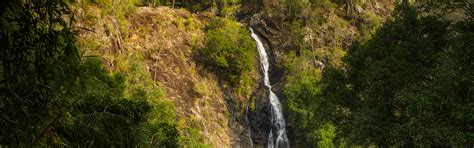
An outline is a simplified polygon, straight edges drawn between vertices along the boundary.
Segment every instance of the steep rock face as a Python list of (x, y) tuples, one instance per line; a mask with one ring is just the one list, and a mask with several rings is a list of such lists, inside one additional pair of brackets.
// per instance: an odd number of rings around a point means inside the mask
[(271, 126), (271, 110), (268, 98), (268, 94), (267, 90), (264, 85), (259, 85), (259, 86), (253, 94), (255, 98), (254, 103), (254, 109), (249, 109), (248, 116), (249, 124), (249, 128), (251, 132), (251, 138), (253, 139), (254, 145), (258, 147), (262, 147), (267, 145), (268, 136)]
[[(80, 28), (78, 43), (83, 50), (85, 55), (99, 56), (110, 71), (120, 71), (121, 66), (116, 61), (134, 54), (142, 54), (146, 60), (147, 66), (153, 80), (160, 82), (161, 86), (166, 92), (166, 97), (174, 103), (177, 115), (178, 131), (182, 137), (201, 142), (212, 147), (247, 147), (249, 143), (242, 105), (242, 98), (233, 95), (234, 93), (223, 86), (219, 81), (217, 77), (197, 64), (193, 56), (193, 50), (203, 46), (204, 28), (211, 16), (193, 14), (183, 9), (173, 9), (165, 7), (152, 8), (146, 7), (137, 8), (134, 12), (125, 15), (125, 18), (118, 18), (111, 14), (103, 14), (101, 8), (93, 6), (80, 6), (75, 9), (78, 16), (78, 28)], [(195, 145), (184, 140), (183, 145)]]
[[(247, 116), (249, 121), (252, 140), (253, 138), (254, 145), (258, 147), (267, 146), (269, 133), (272, 125), (271, 120), (271, 106), (269, 98), (269, 93), (268, 89), (264, 84), (262, 66), (261, 68), (259, 56), (257, 54), (255, 58), (256, 62), (254, 66), (258, 72), (258, 76), (256, 83), (254, 87), (254, 91), (252, 95), (253, 101), (253, 109), (250, 109)], [(269, 77), (270, 75), (270, 82), (272, 85), (278, 84), (279, 78), (281, 76), (279, 71), (275, 71), (275, 65), (273, 65), (274, 61), (274, 57), (271, 46), (268, 41), (264, 36), (259, 36), (263, 42), (264, 46), (267, 51), (270, 64)], [(278, 86), (277, 88), (273, 90), (278, 90)], [(258, 33), (259, 35), (258, 31), (254, 31)]]
[(250, 26), (257, 32), (264, 42), (265, 49), (269, 55), (270, 68), (269, 73), (270, 79), (272, 86), (273, 91), (275, 92), (280, 99), (285, 99), (281, 97), (281, 90), (283, 86), (284, 82), (285, 70), (282, 65), (283, 63), (283, 59), (285, 52), (284, 53), (285, 48), (284, 45), (287, 41), (284, 35), (279, 27), (275, 21), (271, 16), (266, 16), (261, 12), (254, 15), (243, 21), (247, 22), (249, 26)]
[(266, 45), (268, 49), (266, 50), (270, 50), (269, 54), (273, 56), (270, 57), (270, 62), (274, 63), (282, 57), (283, 47), (282, 45), (285, 43), (285, 38), (283, 35), (282, 28), (277, 24), (279, 23), (273, 20), (278, 18), (273, 18), (270, 16), (264, 15), (263, 10), (262, 12), (255, 14), (248, 19), (244, 20), (260, 35), (260, 37), (264, 39), (267, 43)]

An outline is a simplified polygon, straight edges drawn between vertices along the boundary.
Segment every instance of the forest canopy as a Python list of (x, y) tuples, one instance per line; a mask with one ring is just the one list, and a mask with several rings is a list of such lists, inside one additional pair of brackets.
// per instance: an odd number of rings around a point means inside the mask
[(422, 15), (422, 11), (405, 2), (399, 5), (391, 16), (395, 17), (387, 21), (369, 40), (353, 44), (344, 60), (345, 65), (338, 68), (328, 66), (324, 72), (322, 80), (322, 91), (324, 101), (330, 103), (336, 108), (336, 112), (331, 113), (333, 123), (338, 127), (338, 138), (343, 138), (349, 143), (359, 145), (387, 145), (410, 146), (418, 145), (433, 146), (463, 146), (472, 145), (473, 127), (473, 80), (472, 74), (473, 48), (472, 36), (473, 32), (472, 5), (465, 8), (466, 16), (462, 21), (452, 22), (434, 15)]

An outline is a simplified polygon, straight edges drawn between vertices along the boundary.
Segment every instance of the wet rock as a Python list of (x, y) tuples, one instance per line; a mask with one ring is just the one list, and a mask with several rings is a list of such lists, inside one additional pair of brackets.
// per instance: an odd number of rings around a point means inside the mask
[(260, 86), (253, 94), (253, 95), (256, 99), (254, 100), (255, 106), (255, 110), (251, 111), (249, 111), (248, 118), (250, 126), (251, 134), (251, 136), (254, 142), (254, 146), (266, 146), (270, 129), (272, 125), (271, 124), (271, 108), (269, 102), (270, 104), (268, 97), (268, 89), (264, 86), (262, 81)]

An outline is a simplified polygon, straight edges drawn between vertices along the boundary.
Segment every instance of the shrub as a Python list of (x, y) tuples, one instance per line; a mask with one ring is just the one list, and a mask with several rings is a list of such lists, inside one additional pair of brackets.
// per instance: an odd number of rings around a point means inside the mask
[(211, 22), (206, 33), (205, 43), (205, 47), (198, 50), (198, 54), (203, 63), (204, 64), (213, 71), (222, 79), (227, 81), (232, 86), (244, 86), (249, 83), (248, 78), (253, 66), (253, 55), (255, 52), (255, 43), (250, 37), (250, 33), (237, 23), (226, 19), (218, 19), (212, 22)]
[(209, 87), (207, 81), (201, 81), (196, 83), (195, 83), (193, 88), (194, 92), (195, 92), (199, 95), (198, 96), (202, 97), (210, 95), (211, 93), (209, 89)]
[(287, 82), (283, 89), (283, 93), (284, 99), (282, 103), (284, 111), (287, 115), (286, 121), (291, 129), (295, 133), (294, 137), (299, 137), (293, 141), (296, 143), (304, 143), (314, 145), (319, 145), (323, 147), (328, 147), (334, 137), (334, 127), (326, 127), (326, 120), (328, 117), (326, 114), (326, 105), (321, 103), (322, 101), (320, 90), (319, 74), (317, 70), (309, 70), (307, 71), (303, 71), (297, 72), (288, 77)]
[(382, 25), (382, 19), (376, 15), (371, 13), (367, 13), (361, 16), (361, 20), (362, 20), (358, 26), (359, 29), (361, 33), (361, 35), (366, 36), (364, 37), (369, 38), (372, 33), (380, 26)]

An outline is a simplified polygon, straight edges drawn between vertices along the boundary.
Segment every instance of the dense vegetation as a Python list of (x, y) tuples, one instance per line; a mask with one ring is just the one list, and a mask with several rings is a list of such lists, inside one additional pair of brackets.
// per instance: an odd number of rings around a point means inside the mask
[[(325, 101), (332, 102), (337, 109), (334, 120), (339, 127), (339, 136), (347, 138), (348, 142), (354, 144), (367, 145), (371, 144), (411, 146), (415, 145), (438, 146), (463, 146), (472, 145), (472, 121), (472, 96), (473, 89), (472, 68), (472, 15), (467, 13), (465, 18), (453, 24), (453, 28), (447, 28), (451, 22), (432, 15), (421, 15), (419, 10), (405, 2), (399, 5), (393, 14), (394, 18), (386, 22), (368, 41), (354, 44), (348, 54), (344, 59), (346, 66), (329, 71), (323, 79), (327, 84), (323, 87)], [(472, 8), (468, 7), (468, 12), (472, 12)], [(447, 33), (448, 31), (457, 32), (454, 34)]]
[[(280, 31), (282, 38), (273, 38), (273, 40), (278, 40), (282, 43), (276, 46), (279, 48), (281, 56), (276, 58), (276, 68), (285, 71), (285, 75), (283, 79), (284, 86), (282, 89), (282, 103), (286, 119), (287, 119), (291, 144), (297, 146), (312, 145), (322, 147), (334, 147), (337, 127), (331, 120), (332, 112), (336, 111), (331, 103), (323, 100), (323, 96), (321, 79), (322, 77), (323, 68), (327, 65), (338, 67), (344, 64), (341, 58), (345, 56), (346, 50), (349, 46), (352, 40), (363, 39), (370, 38), (373, 31), (379, 27), (383, 21), (384, 10), (377, 12), (368, 11), (363, 13), (353, 12), (356, 5), (364, 9), (371, 9), (373, 2), (369, 1), (365, 3), (361, 2), (353, 3), (348, 6), (344, 1), (285, 1), (281, 2), (274, 1), (265, 3), (265, 5), (261, 14), (268, 24), (279, 24), (277, 25), (271, 25), (271, 29)], [(380, 5), (390, 5), (385, 3), (377, 3)]]
[[(387, 21), (373, 34), (363, 38), (358, 42), (354, 42), (341, 63), (336, 61), (329, 61), (323, 71), (321, 80), (317, 69), (307, 68), (296, 73), (294, 63), (302, 63), (310, 56), (304, 48), (298, 48), (301, 52), (300, 56), (292, 56), (291, 51), (284, 62), (289, 73), (283, 93), (285, 97), (284, 104), (287, 114), (289, 123), (294, 133), (295, 143), (317, 145), (323, 147), (341, 145), (418, 146), (465, 146), (472, 145), (473, 134), (472, 101), (473, 84), (472, 75), (472, 4), (467, 3), (421, 3), (414, 5), (404, 2), (398, 5), (391, 18)], [(455, 20), (452, 15), (433, 13), (437, 11), (456, 12), (463, 18)]]
[[(205, 147), (199, 129), (186, 126), (180, 128), (186, 121), (177, 121), (174, 105), (169, 102), (161, 85), (151, 78), (146, 59), (149, 55), (140, 52), (126, 51), (122, 54), (108, 53), (95, 56), (83, 56), (102, 47), (86, 41), (77, 42), (74, 13), (69, 7), (70, 3), (80, 6), (93, 5), (99, 7), (104, 18), (113, 16), (116, 21), (104, 27), (106, 33), (119, 42), (130, 37), (126, 17), (135, 11), (136, 6), (164, 6), (183, 8), (193, 12), (204, 12), (210, 21), (205, 28), (204, 45), (195, 49), (195, 60), (214, 73), (231, 88), (237, 88), (245, 98), (250, 95), (254, 65), (255, 45), (247, 28), (235, 21), (237, 16), (250, 17), (255, 13), (268, 25), (266, 29), (274, 36), (266, 36), (279, 44), (272, 51), (279, 52), (273, 64), (278, 71), (284, 71), (281, 90), (282, 103), (289, 130), (290, 143), (296, 146), (341, 147), (349, 146), (444, 147), (453, 146), (464, 147), (473, 145), (474, 106), (474, 66), (474, 5), (468, 1), (424, 2), (410, 2), (405, 1), (385, 2), (350, 0), (192, 0), (71, 0), (66, 3), (60, 0), (29, 1), (14, 0), (0, 2), (0, 92), (0, 145), (17, 146), (128, 147), (140, 146), (147, 147), (177, 147), (181, 145)], [(210, 93), (204, 84), (194, 86), (198, 94)], [(104, 59), (114, 58), (114, 68), (105, 67)], [(95, 24), (98, 18), (92, 18), (82, 23)], [(192, 24), (189, 19), (175, 25)], [(178, 130), (185, 130), (190, 135), (180, 135)], [(388, 7), (397, 5), (391, 14)]]
[(74, 18), (66, 3), (54, 0), (23, 3), (19, 1), (8, 1), (2, 9), (1, 18), (1, 41), (2, 45), (0, 82), (1, 96), (1, 118), (0, 143), (15, 146), (45, 145), (70, 146), (111, 146), (164, 145), (176, 148), (179, 136), (174, 125), (174, 109), (171, 105), (162, 99), (163, 95), (156, 83), (149, 78), (149, 74), (144, 68), (138, 57), (130, 57), (129, 63), (130, 67), (128, 73), (111, 73), (104, 69), (98, 59), (90, 57), (82, 57), (75, 43), (75, 35), (72, 30)]
[(205, 47), (198, 50), (199, 59), (203, 61), (205, 65), (209, 66), (218, 75), (224, 80), (225, 80), (232, 86), (248, 86), (251, 82), (250, 73), (253, 68), (253, 62), (254, 64), (253, 56), (256, 50), (255, 42), (249, 37), (249, 31), (244, 28), (235, 22), (227, 19), (218, 19), (210, 23), (205, 37)]
[(157, 6), (161, 5), (164, 6), (170, 6), (174, 8), (177, 7), (185, 8), (193, 12), (206, 11), (210, 11), (221, 16), (228, 17), (233, 17), (234, 12), (238, 11), (239, 10), (241, 6), (242, 0), (142, 0), (142, 4), (146, 5)]

